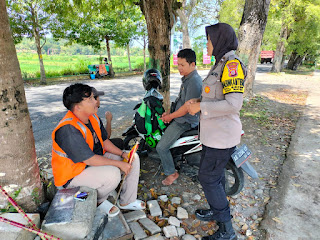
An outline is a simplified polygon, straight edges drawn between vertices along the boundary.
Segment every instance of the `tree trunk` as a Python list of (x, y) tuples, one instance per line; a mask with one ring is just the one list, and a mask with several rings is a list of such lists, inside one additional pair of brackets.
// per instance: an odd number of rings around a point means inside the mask
[(46, 82), (45, 67), (44, 69), (43, 59), (41, 51), (42, 49), (40, 43), (40, 39), (39, 35), (35, 35), (39, 33), (36, 31), (34, 31), (35, 36), (35, 40), (37, 51), (39, 61), (40, 65), (40, 74), (41, 78), (40, 80), (40, 84), (44, 85), (48, 84)]
[(294, 63), (296, 58), (297, 58), (297, 53), (296, 52), (292, 52), (288, 61), (287, 68), (287, 69), (291, 69), (292, 71)]
[(283, 55), (281, 65), (281, 72), (284, 68), (286, 55)]
[(245, 3), (244, 10), (238, 33), (239, 39), (239, 44), (237, 53), (240, 58), (244, 61), (248, 68), (248, 72), (247, 79), (245, 85), (245, 92), (244, 96), (250, 99), (253, 95), (253, 86), (259, 55), (261, 43), (267, 21), (268, 12), (269, 10), (270, 0), (246, 0)]
[(116, 76), (115, 75), (114, 70), (113, 72), (112, 62), (110, 50), (109, 40), (108, 36), (105, 36), (107, 51), (109, 65), (110, 75), (112, 77)]
[(298, 68), (302, 63), (305, 57), (305, 55), (301, 56), (300, 54), (296, 59), (293, 65), (293, 70), (297, 70)]
[[(0, 116), (0, 144), (1, 148), (0, 155), (0, 185), (4, 187), (7, 192), (11, 195), (18, 190), (22, 189), (16, 199), (19, 205), (25, 210), (29, 212), (34, 212), (43, 199), (42, 185), (40, 179), (39, 169), (36, 157), (35, 146), (31, 122), (26, 101), (23, 82), (15, 48), (10, 29), (6, 8), (6, 4), (5, 0), (0, 0), (0, 31), (0, 70), (1, 74), (0, 81), (0, 107), (1, 111)], [(6, 200), (0, 193), (0, 208), (6, 206)]]
[(177, 12), (180, 20), (181, 26), (182, 26), (181, 31), (183, 35), (183, 49), (187, 48), (191, 48), (191, 44), (190, 39), (188, 27), (189, 19), (185, 12), (182, 7), (182, 9), (178, 9)]
[(32, 5), (30, 5), (31, 12), (32, 16), (33, 28), (33, 33), (35, 40), (36, 47), (40, 65), (40, 75), (41, 77), (40, 84), (45, 85), (46, 85), (46, 78), (44, 64), (43, 65), (42, 49), (41, 45), (40, 40), (39, 28), (38, 27), (39, 25), (37, 17), (37, 14), (34, 9)]
[(282, 70), (284, 57), (285, 47), (286, 40), (287, 40), (289, 36), (288, 32), (288, 28), (286, 24), (284, 23), (283, 22), (280, 34), (280, 39), (278, 43), (277, 42), (277, 46), (274, 58), (272, 67), (271, 72), (279, 73)]
[(128, 43), (127, 48), (128, 61), (129, 65), (129, 71), (132, 71), (131, 63), (130, 56), (130, 48)]
[(173, 8), (173, 4), (175, 0), (141, 0), (141, 4), (140, 6), (146, 20), (148, 32), (149, 42), (148, 46), (149, 54), (150, 67), (160, 69), (162, 76), (163, 81), (162, 84), (162, 89), (161, 91), (164, 97), (164, 108), (168, 111), (170, 107), (170, 49), (171, 31), (174, 21)]
[(305, 55), (301, 56), (302, 55), (297, 54), (297, 52), (293, 52), (290, 57), (290, 58), (288, 62), (287, 69), (293, 70), (295, 71), (300, 66), (302, 62), (305, 57)]

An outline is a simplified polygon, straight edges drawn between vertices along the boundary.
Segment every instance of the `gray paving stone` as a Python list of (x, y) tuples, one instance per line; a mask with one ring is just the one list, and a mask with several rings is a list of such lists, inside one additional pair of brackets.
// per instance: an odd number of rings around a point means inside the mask
[(149, 208), (151, 216), (162, 216), (162, 211), (157, 201), (158, 200), (151, 200), (147, 202), (147, 204)]
[(143, 226), (145, 228), (153, 235), (157, 233), (161, 232), (161, 228), (152, 221), (150, 219), (146, 218), (142, 219), (139, 220), (139, 221)]
[(171, 203), (174, 204), (179, 204), (177, 205), (181, 204), (181, 198), (179, 197), (174, 197), (171, 199)]
[(108, 219), (108, 222), (104, 230), (103, 231), (101, 239), (105, 240), (108, 239), (131, 239), (133, 236), (133, 234), (124, 217), (122, 213), (120, 212), (119, 214), (113, 217)]
[[(81, 189), (67, 189), (59, 190), (55, 196), (48, 211), (42, 224), (42, 228), (44, 231), (54, 235), (60, 238), (70, 240), (81, 239), (85, 238), (89, 233), (92, 227), (93, 222), (96, 210), (97, 200), (97, 195), (96, 190), (90, 188), (84, 187), (79, 188)], [(84, 201), (74, 200), (74, 194), (78, 191), (88, 192), (88, 198)]]
[[(3, 222), (0, 222), (0, 239), (7, 240), (32, 240), (35, 238), (36, 234), (27, 231), (22, 229)], [(20, 213), (6, 213), (1, 215), (1, 217), (20, 223), (24, 225), (28, 225), (28, 223), (23, 217)], [(40, 227), (40, 215), (38, 214), (27, 214), (29, 217), (35, 224), (39, 229)]]
[(137, 240), (139, 240), (147, 237), (147, 235), (143, 229), (138, 222), (131, 222), (128, 224), (132, 231), (134, 235), (134, 239)]
[(193, 235), (187, 234), (186, 234), (182, 236), (182, 240), (196, 240), (196, 239)]
[(177, 209), (177, 218), (182, 219), (188, 219), (188, 214), (187, 210), (183, 209), (185, 208), (179, 207)]
[(193, 198), (193, 200), (198, 201), (202, 200), (201, 199), (201, 196), (198, 194), (196, 194)]
[(177, 230), (178, 236), (180, 237), (184, 235), (185, 235), (185, 229), (180, 227), (178, 227)]
[(173, 225), (177, 227), (180, 227), (180, 222), (181, 224), (180, 220), (179, 220), (175, 217), (174, 216), (170, 216), (168, 220), (168, 223), (171, 225)]
[(144, 239), (145, 240), (163, 240), (166, 238), (159, 233), (157, 234)]
[(91, 230), (84, 240), (98, 240), (102, 233), (108, 221), (108, 215), (106, 211), (102, 211), (102, 209), (98, 208), (97, 207), (93, 223)]
[(162, 195), (158, 197), (160, 198), (159, 199), (163, 201), (163, 202), (167, 202), (168, 200), (168, 196), (166, 195)]
[(144, 211), (142, 210), (135, 210), (137, 211), (132, 211), (124, 214), (124, 216), (126, 220), (128, 223), (134, 221), (144, 218), (146, 218), (146, 215)]
[(167, 226), (163, 228), (164, 235), (165, 233), (166, 238), (169, 238), (178, 236), (177, 230), (175, 226), (171, 225)]

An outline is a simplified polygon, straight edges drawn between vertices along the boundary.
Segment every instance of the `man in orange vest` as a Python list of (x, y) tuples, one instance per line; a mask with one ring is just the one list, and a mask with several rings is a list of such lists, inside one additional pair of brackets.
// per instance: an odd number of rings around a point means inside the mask
[[(97, 115), (97, 102), (90, 86), (78, 83), (69, 86), (64, 90), (63, 97), (63, 104), (69, 110), (54, 130), (52, 134), (53, 145), (52, 150), (52, 166), (55, 184), (57, 186), (62, 186), (66, 188), (81, 186), (86, 186), (97, 190), (98, 200), (98, 204), (105, 202), (108, 196), (119, 184), (121, 180), (121, 172), (127, 175), (117, 204), (119, 208), (130, 210), (140, 210), (145, 208), (145, 203), (137, 199), (137, 194), (140, 166), (140, 160), (136, 154), (132, 166), (122, 159), (127, 159), (128, 154), (115, 146), (108, 139), (108, 135), (101, 120)], [(110, 208), (109, 215), (120, 211), (114, 206), (107, 204)]]

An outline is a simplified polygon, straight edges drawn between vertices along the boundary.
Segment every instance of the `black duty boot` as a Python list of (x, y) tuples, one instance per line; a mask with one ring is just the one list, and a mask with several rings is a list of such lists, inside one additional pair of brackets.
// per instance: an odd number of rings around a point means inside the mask
[(195, 211), (195, 215), (197, 219), (204, 221), (211, 221), (216, 220), (213, 217), (213, 213), (211, 209), (198, 209)]
[(217, 224), (219, 227), (218, 231), (214, 234), (210, 236), (202, 237), (202, 240), (236, 240), (237, 238), (237, 237), (233, 229), (231, 220), (227, 222), (218, 222)]

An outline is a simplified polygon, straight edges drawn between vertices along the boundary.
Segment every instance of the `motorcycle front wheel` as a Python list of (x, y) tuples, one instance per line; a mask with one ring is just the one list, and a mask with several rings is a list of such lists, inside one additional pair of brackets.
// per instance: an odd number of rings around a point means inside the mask
[(237, 194), (243, 189), (244, 185), (244, 177), (242, 169), (236, 167), (236, 166), (232, 160), (230, 160), (227, 164), (225, 170), (225, 191), (227, 196), (232, 196)]
[(138, 155), (141, 156), (146, 156), (148, 154), (148, 150), (146, 144), (145, 145), (145, 141), (142, 137), (135, 135), (127, 135), (124, 140), (124, 146), (125, 150), (131, 150), (132, 148), (137, 142), (138, 141), (140, 142), (139, 147), (137, 151)]

